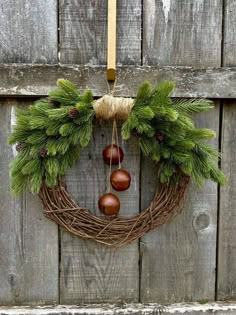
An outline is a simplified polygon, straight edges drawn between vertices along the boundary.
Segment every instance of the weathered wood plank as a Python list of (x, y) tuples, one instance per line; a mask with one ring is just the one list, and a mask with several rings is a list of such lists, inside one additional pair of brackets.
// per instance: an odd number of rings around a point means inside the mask
[[(235, 232), (236, 216), (236, 204), (234, 195), (235, 187), (234, 175), (236, 171), (235, 160), (236, 153), (235, 148), (235, 127), (236, 111), (229, 107), (236, 104), (235, 100), (223, 103), (222, 120), (222, 133), (221, 144), (222, 155), (221, 164), (222, 168), (228, 177), (228, 185), (220, 188), (219, 230), (218, 258), (217, 273), (218, 271), (217, 284), (217, 293), (216, 298), (223, 300), (236, 299), (236, 248), (235, 244), (236, 238)], [(236, 1), (224, 0), (224, 30), (223, 53), (223, 65), (231, 65), (235, 66), (236, 62), (235, 30), (236, 28)]]
[[(216, 241), (217, 219), (217, 185), (208, 182), (204, 190), (198, 191), (193, 185), (190, 194), (189, 201), (184, 210), (171, 224), (162, 227), (144, 237), (141, 244), (142, 252), (142, 262), (141, 301), (145, 302), (158, 301), (167, 303), (179, 301), (194, 301), (204, 299), (214, 300), (215, 296)], [(193, 66), (194, 68), (217, 67), (221, 66), (222, 0), (203, 0), (199, 1), (189, 0), (173, 1), (161, 0), (149, 0), (144, 3), (144, 45), (143, 58), (144, 64), (149, 64)], [(150, 173), (149, 166), (144, 164), (141, 185), (145, 189), (142, 201), (143, 206), (151, 199), (151, 193), (147, 190), (154, 182), (147, 177)], [(214, 111), (200, 118), (200, 125), (219, 130), (219, 108)], [(201, 90), (204, 94), (207, 90), (207, 85), (202, 85)], [(183, 87), (187, 89), (184, 82)]]
[[(201, 190), (192, 185), (189, 194), (188, 201), (181, 214), (179, 215), (169, 224), (152, 231), (144, 236), (141, 241), (141, 269), (142, 273), (141, 284), (141, 302), (148, 302), (158, 301), (161, 303), (168, 303), (184, 301), (214, 300), (215, 294), (216, 240), (217, 218), (217, 185), (208, 181), (206, 186)], [(143, 164), (142, 179), (142, 208), (146, 207), (152, 199), (155, 191), (156, 182), (155, 175), (155, 168), (151, 164), (149, 160), (145, 159)], [(219, 126), (219, 105), (214, 110), (199, 117), (198, 121), (201, 126), (212, 128), (218, 132)]]
[(235, 104), (235, 100), (229, 103), (225, 103), (223, 108), (222, 137), (222, 158), (221, 162), (222, 168), (228, 178), (228, 184), (220, 188), (220, 215), (219, 224), (218, 269), (218, 282), (217, 287), (218, 289), (217, 298), (221, 300), (232, 300), (236, 299), (236, 235), (235, 231), (236, 221), (236, 209), (235, 188), (235, 180), (236, 166), (235, 162), (236, 158), (236, 152), (235, 148), (236, 140), (235, 122), (236, 118), (236, 111), (230, 106)]
[(189, 315), (209, 315), (213, 314), (218, 315), (236, 315), (236, 305), (232, 303), (226, 303), (228, 304), (220, 303), (207, 303), (203, 305), (198, 303), (186, 304), (182, 303), (164, 306), (155, 303), (147, 305), (139, 304), (125, 304), (121, 306), (117, 305), (109, 304), (90, 305), (76, 306), (63, 306), (63, 305), (51, 307), (51, 306), (42, 308), (40, 307), (31, 308), (29, 307), (14, 307), (8, 308), (4, 307), (0, 307), (0, 315), (69, 315), (73, 314), (76, 315), (124, 315), (128, 314), (133, 315), (154, 315), (159, 314), (163, 312), (168, 315), (188, 314)]
[(18, 103), (14, 100), (1, 100), (0, 107), (1, 111), (0, 120), (1, 129), (0, 134), (0, 142), (1, 146), (0, 155), (0, 201), (1, 199), (0, 211), (0, 305), (45, 304), (58, 303), (58, 239), (57, 226), (48, 220), (44, 218), (38, 197), (30, 194), (25, 195), (21, 198), (14, 197), (10, 192), (9, 173), (9, 164), (15, 153), (16, 153), (13, 147), (7, 145), (7, 139), (11, 131), (11, 122), (14, 123), (14, 113)]
[[(143, 58), (144, 64), (179, 65), (202, 67), (220, 65), (221, 59), (221, 38), (222, 16), (222, 0), (203, 0), (199, 1), (193, 0), (181, 0), (177, 1), (163, 0), (148, 0), (144, 2), (144, 18), (143, 25), (144, 29), (143, 54)], [(233, 35), (234, 33), (232, 29), (232, 42), (235, 41)], [(235, 20), (235, 15), (231, 17)]]
[[(92, 242), (84, 241), (65, 232), (61, 233), (61, 303), (81, 303), (123, 301), (138, 301), (139, 293), (139, 270), (138, 266), (139, 254), (138, 241), (126, 247), (118, 250), (110, 249)], [(94, 65), (106, 64), (107, 34), (107, 0), (97, 1), (69, 1), (60, 1), (60, 34), (61, 62)], [(74, 196), (97, 213), (97, 204), (99, 196), (105, 192), (106, 176), (108, 168), (104, 164), (102, 157), (102, 152), (105, 146), (111, 142), (111, 128), (99, 129), (95, 131), (92, 145), (84, 153), (80, 162), (67, 177), (68, 185)], [(141, 60), (141, 0), (128, 1), (122, 0), (117, 2), (117, 62), (127, 64), (140, 64)], [(139, 153), (137, 144), (130, 147), (125, 144), (126, 159), (124, 164), (131, 172), (133, 176), (133, 184), (129, 191), (121, 195), (124, 214), (131, 215), (139, 212), (139, 199), (132, 199), (133, 194), (138, 194), (139, 188), (139, 172)], [(103, 88), (103, 94), (108, 92), (105, 66), (95, 80), (89, 75), (88, 81), (77, 72), (77, 78), (82, 79), (81, 83), (89, 86), (93, 85), (96, 89), (97, 82), (102, 82)], [(89, 68), (88, 73), (94, 73), (95, 68)], [(72, 67), (69, 73), (73, 72)]]
[[(60, 0), (60, 11), (59, 15), (60, 19), (60, 62), (65, 63), (87, 64), (91, 65), (106, 64), (107, 36), (107, 0), (97, 1), (90, 0), (84, 1)], [(140, 64), (141, 52), (141, 0), (127, 1), (129, 0), (121, 0), (117, 2), (117, 62), (124, 64)]]
[[(40, 204), (37, 198), (29, 194), (25, 195), (21, 199), (12, 197), (9, 190), (8, 165), (13, 153), (11, 148), (6, 144), (6, 139), (10, 131), (11, 115), (18, 102), (12, 101), (2, 101), (0, 106), (1, 132), (1, 183), (0, 194), (1, 198), (0, 249), (0, 280), (0, 304), (35, 304), (58, 303), (58, 228), (43, 217)], [(33, 2), (28, 0), (21, 1), (5, 0), (0, 3), (1, 18), (0, 23), (0, 63), (54, 63), (58, 62), (57, 51), (57, 0), (42, 1), (37, 0)]]
[[(189, 97), (193, 98), (197, 97), (218, 98), (236, 98), (236, 68), (218, 68), (196, 69), (189, 67), (157, 67), (159, 66), (146, 67), (122, 66), (117, 68), (117, 80), (115, 94), (117, 96), (135, 96), (139, 85), (145, 80), (148, 80), (154, 84), (163, 80), (173, 80), (176, 84), (176, 89), (173, 96), (178, 97)], [(57, 79), (62, 78), (68, 79), (75, 83), (81, 90), (89, 87), (93, 92), (95, 96), (101, 96), (108, 92), (106, 77), (106, 67), (93, 67), (70, 65), (22, 65), (12, 64), (10, 65), (0, 65), (0, 96), (42, 96), (47, 95), (50, 90), (55, 88)]]
[(236, 2), (231, 0), (224, 0), (224, 32), (223, 53), (223, 64), (226, 66), (236, 66), (236, 43), (235, 39), (236, 27), (236, 20), (235, 16), (236, 8)]
[(49, 0), (45, 1), (37, 0), (32, 1), (28, 0), (19, 1), (9, 0), (2, 0), (0, 6), (1, 17), (0, 22), (0, 63), (10, 63), (14, 62), (21, 63), (56, 63), (58, 59), (57, 54), (57, 0)]
[[(62, 230), (61, 239), (61, 303), (75, 304), (76, 303), (90, 303), (128, 301), (138, 301), (139, 273), (139, 253), (137, 241), (123, 248), (115, 250), (91, 241), (85, 241)], [(81, 154), (81, 159), (73, 169), (69, 171), (66, 180), (68, 189), (81, 205), (87, 207), (93, 211), (98, 215), (100, 215), (97, 204), (99, 197), (106, 192), (107, 179), (109, 168), (104, 162), (102, 156), (102, 152), (106, 145), (111, 144), (111, 126), (96, 127), (91, 145)], [(132, 179), (132, 185), (128, 191), (118, 194), (121, 201), (121, 214), (127, 216), (135, 215), (139, 210), (139, 201), (138, 197), (139, 187), (139, 154), (137, 142), (125, 143), (123, 141), (121, 145), (124, 150), (125, 155), (123, 167), (131, 173)]]

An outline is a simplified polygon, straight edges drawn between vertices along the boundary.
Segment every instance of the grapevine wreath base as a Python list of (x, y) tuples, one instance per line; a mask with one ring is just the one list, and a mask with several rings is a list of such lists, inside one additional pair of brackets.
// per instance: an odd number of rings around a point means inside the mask
[(63, 182), (59, 181), (57, 187), (50, 189), (44, 184), (42, 185), (39, 196), (43, 204), (45, 216), (56, 222), (70, 232), (85, 239), (91, 239), (109, 246), (118, 247), (127, 244), (140, 237), (152, 229), (158, 226), (166, 223), (173, 219), (181, 210), (184, 202), (189, 182), (189, 177), (184, 176), (178, 184), (174, 185), (163, 184), (159, 185), (154, 198), (149, 207), (137, 215), (130, 218), (118, 217), (111, 219), (94, 215), (87, 209), (79, 207), (67, 191)]
[[(191, 178), (200, 188), (206, 180), (212, 180), (221, 184), (225, 183), (225, 176), (218, 167), (218, 152), (205, 141), (216, 136), (212, 130), (203, 128), (196, 128), (190, 114), (207, 111), (213, 107), (210, 100), (175, 100), (169, 97), (174, 87), (173, 82), (162, 82), (159, 86), (153, 87), (147, 81), (139, 88), (136, 98), (117, 98), (110, 95), (106, 95), (95, 101), (92, 94), (88, 89), (82, 96), (77, 89), (69, 80), (58, 80), (58, 89), (50, 92), (48, 98), (40, 100), (28, 108), (17, 112), (17, 124), (9, 139), (9, 144), (16, 145), (17, 155), (11, 164), (11, 188), (14, 193), (20, 194), (27, 189), (39, 195), (43, 205), (45, 216), (51, 219), (70, 232), (85, 239), (90, 239), (109, 246), (119, 247), (140, 237), (150, 230), (173, 219), (181, 210), (183, 206)], [(107, 193), (100, 197), (98, 205), (101, 212), (100, 216), (93, 215), (88, 209), (79, 206), (68, 193), (63, 178), (67, 171), (79, 158), (79, 154), (89, 143), (92, 137), (94, 120), (112, 120), (113, 124), (111, 144), (104, 149), (103, 154), (104, 163), (109, 164), (110, 171), (108, 179)], [(158, 186), (154, 198), (148, 208), (135, 216), (130, 218), (119, 216), (120, 202), (118, 197), (111, 192), (111, 185), (115, 191), (123, 191), (129, 189), (131, 177), (127, 170), (123, 170), (121, 166), (124, 155), (118, 143), (118, 131), (116, 125), (117, 120), (123, 121), (121, 129), (121, 135), (124, 140), (135, 137), (143, 154), (152, 159), (156, 164)], [(116, 170), (112, 172), (112, 166), (117, 166)]]

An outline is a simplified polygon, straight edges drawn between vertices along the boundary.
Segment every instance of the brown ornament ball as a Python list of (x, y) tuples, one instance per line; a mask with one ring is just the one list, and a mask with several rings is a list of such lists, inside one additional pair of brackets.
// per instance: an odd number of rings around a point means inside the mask
[(120, 201), (118, 197), (115, 194), (111, 193), (107, 193), (100, 197), (100, 198), (98, 202), (98, 206), (101, 212), (106, 215), (110, 216), (115, 215), (119, 212), (120, 208)]
[(122, 162), (124, 157), (124, 155), (123, 151), (120, 146), (119, 148), (117, 145), (113, 144), (106, 147), (103, 151), (103, 158), (106, 164), (110, 165), (110, 158), (111, 160), (111, 164), (114, 165), (118, 165), (119, 163), (119, 154), (120, 156), (120, 162)]
[(124, 191), (126, 190), (130, 187), (131, 179), (130, 173), (123, 169), (119, 169), (112, 172), (110, 179), (111, 184), (113, 188), (117, 191)]

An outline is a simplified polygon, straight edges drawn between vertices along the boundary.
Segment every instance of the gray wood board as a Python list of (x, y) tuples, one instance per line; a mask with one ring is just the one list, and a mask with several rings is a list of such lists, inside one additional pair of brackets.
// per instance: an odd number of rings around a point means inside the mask
[[(43, 216), (41, 205), (37, 196), (29, 194), (25, 194), (21, 197), (15, 197), (10, 193), (9, 164), (16, 152), (15, 149), (7, 144), (7, 139), (14, 124), (15, 116), (15, 110), (18, 103), (14, 100), (2, 100), (0, 104), (0, 123), (1, 127), (0, 134), (0, 142), (1, 146), (0, 155), (0, 201), (1, 199), (0, 211), (0, 305), (45, 304), (49, 304), (58, 303), (58, 227)], [(28, 105), (30, 102), (24, 102)]]
[[(144, 236), (141, 241), (141, 294), (141, 302), (152, 302), (167, 303), (187, 301), (214, 300), (215, 296), (216, 242), (217, 218), (217, 185), (211, 182), (207, 182), (204, 188), (201, 190), (192, 185), (189, 194), (188, 201), (181, 214), (176, 217), (171, 223), (160, 227), (152, 231)], [(142, 168), (141, 193), (141, 204), (143, 209), (149, 204), (153, 197), (156, 185), (155, 168), (151, 164), (149, 160), (144, 159)], [(219, 132), (219, 105), (214, 110), (205, 114), (201, 114), (198, 120), (198, 125), (204, 127), (213, 129)]]
[[(60, 36), (60, 62), (65, 63), (87, 64), (91, 65), (106, 64), (107, 50), (107, 0), (94, 1), (90, 0), (85, 1), (81, 0), (76, 1), (72, 0), (59, 0)], [(141, 58), (141, 0), (135, 0), (131, 1), (125, 0), (119, 0), (117, 3), (117, 62), (124, 64), (140, 64)]]
[[(194, 301), (203, 299), (214, 300), (215, 296), (216, 241), (217, 221), (217, 184), (207, 183), (203, 191), (198, 191), (193, 185), (190, 192), (189, 200), (183, 212), (171, 223), (144, 236), (141, 242), (142, 255), (141, 274), (141, 302), (159, 301), (163, 303), (170, 303), (176, 301)], [(195, 75), (189, 86), (194, 87), (194, 81), (203, 83), (198, 74), (203, 70), (195, 70), (210, 67), (221, 67), (222, 11), (222, 0), (203, 0), (199, 1), (191, 0), (172, 1), (166, 0), (149, 0), (144, 2), (144, 25), (143, 64), (154, 64), (173, 66), (193, 66)], [(142, 170), (143, 174), (141, 184), (143, 197), (142, 202), (143, 206), (147, 204), (153, 194), (149, 190), (155, 183), (150, 178), (150, 167), (145, 161)], [(200, 125), (219, 130), (219, 107), (215, 111), (202, 116), (199, 121)], [(183, 85), (176, 79), (177, 90), (180, 85), (186, 92), (188, 88), (187, 77), (183, 74), (181, 78)], [(207, 87), (211, 80), (199, 88), (201, 96), (210, 97)], [(221, 82), (221, 78), (219, 74), (216, 81)], [(223, 93), (219, 92), (220, 97), (224, 98)], [(190, 93), (192, 97), (197, 96)], [(208, 69), (204, 70), (209, 74)]]
[[(61, 303), (72, 304), (82, 303), (123, 302), (138, 301), (139, 293), (139, 256), (138, 241), (119, 249), (111, 249), (103, 245), (90, 241), (86, 241), (72, 235), (62, 230), (61, 237)], [(100, 215), (97, 204), (100, 196), (106, 192), (107, 180), (109, 168), (104, 162), (102, 156), (102, 152), (105, 147), (111, 143), (111, 125), (107, 125), (99, 126), (99, 123), (95, 129), (93, 138), (91, 144), (84, 151), (81, 155), (81, 159), (74, 168), (69, 171), (66, 180), (68, 189), (81, 206), (85, 206), (98, 215)], [(120, 213), (125, 216), (131, 216), (139, 212), (139, 169), (140, 165), (138, 145), (136, 140), (130, 143), (122, 141), (121, 144), (125, 154), (123, 167), (131, 173), (132, 179), (132, 185), (128, 191), (121, 193), (117, 193), (121, 201), (121, 209)]]
[[(221, 165), (228, 178), (228, 184), (220, 188), (220, 201), (219, 224), (218, 264), (217, 269), (218, 273), (217, 282), (217, 294), (216, 298), (223, 300), (236, 299), (236, 248), (235, 244), (236, 236), (235, 230), (236, 220), (236, 204), (234, 195), (235, 191), (235, 184), (234, 175), (236, 171), (235, 159), (236, 155), (235, 146), (235, 127), (236, 111), (229, 107), (236, 104), (235, 100), (223, 103), (222, 122), (222, 137), (221, 141), (222, 145), (222, 154)], [(235, 29), (236, 30), (236, 1), (224, 0), (224, 29), (223, 52), (223, 65), (231, 65), (235, 66), (236, 62)]]
[(236, 66), (236, 47), (235, 43), (236, 39), (235, 40), (236, 26), (236, 12), (236, 2), (231, 0), (224, 0), (224, 28), (223, 33), (224, 31), (223, 52), (223, 62), (225, 66)]
[[(144, 4), (143, 31), (143, 60), (144, 64), (179, 65), (201, 67), (206, 67), (220, 65), (221, 59), (222, 16), (222, 0), (200, 0), (202, 1), (190, 0), (173, 1), (169, 0), (146, 0)], [(231, 12), (231, 18), (234, 26), (236, 17)], [(234, 33), (232, 29), (231, 44), (235, 42)], [(235, 4), (230, 6), (235, 7)]]
[(0, 2), (0, 11), (1, 15), (0, 24), (0, 63), (10, 63), (14, 62), (21, 63), (55, 63), (58, 61), (57, 52), (57, 0), (33, 0), (35, 1), (27, 0), (18, 1), (12, 0), (4, 0)]
[[(176, 84), (176, 89), (173, 96), (178, 97), (190, 97), (227, 98), (236, 98), (236, 68), (220, 68), (216, 69), (212, 68), (202, 69), (198, 70), (190, 67), (144, 67), (124, 66), (117, 69), (118, 74), (115, 93), (116, 96), (136, 96), (138, 86), (146, 79), (155, 84), (163, 80), (173, 80)], [(95, 96), (100, 96), (108, 93), (108, 87), (106, 79), (106, 67), (91, 67), (71, 65), (22, 65), (12, 64), (10, 65), (0, 65), (0, 96), (30, 96), (34, 95), (39, 96), (47, 95), (50, 90), (55, 88), (57, 79), (62, 78), (68, 79), (75, 83), (79, 89), (91, 88)]]
[[(61, 303), (82, 303), (122, 301), (138, 301), (139, 293), (139, 271), (138, 267), (139, 255), (138, 240), (125, 248), (114, 250), (90, 241), (84, 241), (62, 231), (61, 238)], [(85, 2), (81, 0), (77, 1), (67, 0), (69, 1), (59, 1), (60, 37), (61, 62), (70, 64), (72, 63), (94, 65), (106, 64), (107, 20), (107, 0), (97, 1), (90, 0)], [(101, 128), (96, 129), (91, 146), (84, 152), (78, 165), (68, 174), (67, 181), (72, 194), (82, 203), (97, 213), (97, 204), (99, 196), (105, 192), (106, 179), (108, 167), (104, 165), (102, 158), (102, 152), (105, 146), (111, 142), (111, 128)], [(141, 60), (141, 0), (128, 1), (122, 0), (117, 2), (117, 63), (140, 64)], [(124, 144), (126, 156), (124, 164), (133, 175), (133, 184), (130, 190), (121, 195), (122, 211), (128, 215), (139, 213), (139, 198), (132, 198), (139, 193), (139, 153), (137, 145), (128, 146)], [(72, 79), (80, 88), (89, 87), (95, 88), (95, 95), (108, 93), (108, 86), (105, 75), (106, 67), (100, 68), (99, 76), (95, 77), (96, 68), (87, 68), (89, 75), (86, 79), (77, 66), (76, 80)], [(102, 91), (96, 85), (101, 82), (103, 86)], [(69, 69), (68, 74), (73, 73), (73, 64)], [(78, 77), (82, 85), (78, 84)]]
[(222, 168), (228, 178), (228, 184), (220, 188), (220, 215), (219, 224), (218, 269), (218, 282), (217, 287), (218, 291), (217, 298), (221, 300), (236, 300), (236, 294), (236, 235), (235, 231), (236, 223), (236, 206), (235, 189), (236, 157), (236, 152), (235, 148), (236, 142), (236, 131), (235, 127), (236, 115), (236, 111), (230, 105), (235, 105), (235, 101), (234, 101), (224, 104), (223, 111), (222, 134), (222, 158), (221, 162)]

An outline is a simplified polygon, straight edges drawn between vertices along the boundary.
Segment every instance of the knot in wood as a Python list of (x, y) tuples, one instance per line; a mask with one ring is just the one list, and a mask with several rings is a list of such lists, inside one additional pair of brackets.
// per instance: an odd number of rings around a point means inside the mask
[(104, 95), (103, 97), (95, 101), (93, 106), (95, 111), (96, 117), (97, 119), (110, 120), (116, 119), (119, 120), (126, 120), (129, 116), (134, 103), (133, 98), (114, 97), (110, 95)]

